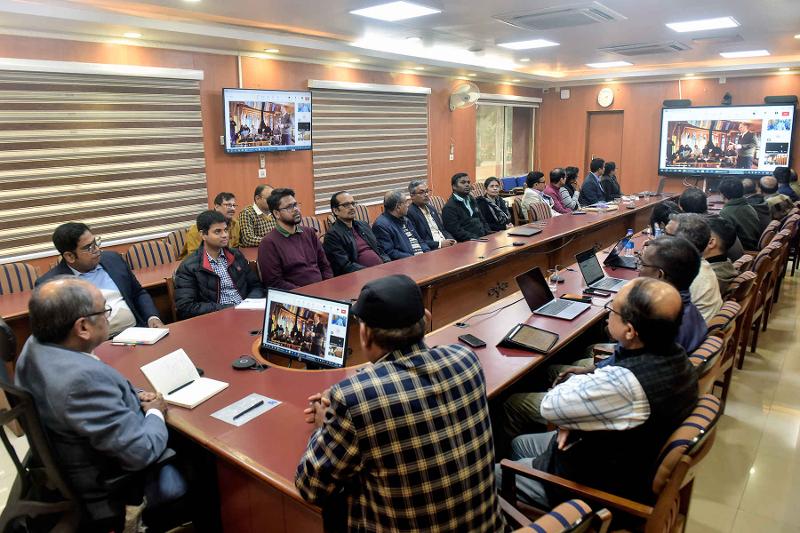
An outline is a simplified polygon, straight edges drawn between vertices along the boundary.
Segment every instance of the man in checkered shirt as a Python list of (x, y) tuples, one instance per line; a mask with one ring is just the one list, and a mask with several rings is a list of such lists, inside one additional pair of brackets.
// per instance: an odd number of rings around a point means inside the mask
[(309, 400), (305, 421), (316, 425), (297, 470), (295, 483), (303, 498), (324, 508), (327, 530), (365, 531), (486, 532), (503, 531), (493, 471), (494, 449), (484, 378), (477, 355), (458, 344), (428, 348), (423, 341), (428, 311), (424, 309), (420, 290), (408, 276), (394, 275), (365, 284), (352, 312), (360, 322), (360, 339), (364, 353), (374, 364)]

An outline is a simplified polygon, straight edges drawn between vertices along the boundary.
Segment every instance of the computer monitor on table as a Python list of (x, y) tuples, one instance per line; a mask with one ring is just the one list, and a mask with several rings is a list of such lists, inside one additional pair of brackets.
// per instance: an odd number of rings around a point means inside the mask
[(347, 352), (347, 342), (351, 303), (300, 294), (288, 291), (271, 288), (268, 291), (264, 317), (262, 342), (260, 347), (262, 352), (273, 353), (293, 358), (306, 363), (309, 368), (323, 367), (332, 368), (340, 368), (345, 365)]

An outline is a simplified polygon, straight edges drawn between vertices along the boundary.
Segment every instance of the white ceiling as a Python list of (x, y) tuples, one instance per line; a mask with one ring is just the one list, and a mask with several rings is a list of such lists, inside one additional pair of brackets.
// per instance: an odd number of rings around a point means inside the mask
[[(140, 32), (143, 39), (127, 41), (151, 46), (201, 48), (236, 53), (260, 53), (265, 48), (279, 48), (281, 58), (330, 63), (360, 58), (354, 68), (407, 69), (420, 66), (433, 75), (460, 76), (475, 73), (477, 78), (496, 81), (520, 80), (518, 84), (541, 87), (607, 79), (640, 79), (654, 77), (679, 77), (690, 72), (699, 75), (735, 75), (776, 71), (778, 67), (800, 67), (800, 16), (799, 0), (602, 0), (603, 5), (624, 16), (625, 20), (538, 31), (519, 29), (493, 18), (501, 14), (533, 12), (549, 8), (586, 4), (591, 1), (565, 2), (557, 0), (418, 0), (420, 4), (440, 9), (441, 13), (389, 24), (349, 14), (351, 10), (378, 4), (383, 0), (203, 0), (191, 3), (185, 0), (0, 0), (0, 33), (61, 37), (102, 42), (120, 39), (124, 32)], [(676, 41), (692, 48), (678, 53), (625, 57), (597, 50), (607, 46)], [(664, 23), (732, 15), (742, 26), (733, 29), (679, 34), (667, 28)], [(513, 51), (498, 47), (496, 43), (542, 38), (557, 42), (561, 46), (525, 51)], [(726, 61), (718, 52), (761, 49), (770, 50), (771, 57)], [(601, 71), (585, 67), (585, 63), (627, 59), (635, 66)], [(398, 39), (381, 52), (352, 46), (357, 40), (371, 45), (387, 39)], [(456, 49), (445, 57), (430, 56), (431, 48), (444, 46)], [(716, 37), (736, 39), (726, 43), (696, 40)], [(406, 46), (406, 37), (421, 37), (421, 44)], [(425, 58), (409, 56), (414, 46), (420, 47)], [(472, 65), (462, 63), (459, 54), (468, 55)], [(481, 50), (473, 55), (463, 52), (469, 48)]]

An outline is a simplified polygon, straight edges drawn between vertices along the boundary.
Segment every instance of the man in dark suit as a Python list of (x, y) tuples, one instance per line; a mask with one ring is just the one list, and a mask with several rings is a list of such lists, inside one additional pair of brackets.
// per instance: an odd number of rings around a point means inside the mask
[(394, 260), (421, 254), (430, 250), (426, 243), (421, 239), (413, 226), (409, 222), (406, 216), (410, 202), (409, 195), (404, 191), (389, 191), (384, 198), (384, 211), (377, 219), (373, 225), (372, 229), (383, 252)]
[[(34, 289), (29, 305), (29, 316), (32, 335), (27, 341), (17, 362), (15, 382), (33, 396), (42, 422), (66, 476), (87, 511), (87, 523), (81, 524), (80, 531), (110, 531), (124, 514), (125, 501), (109, 489), (107, 482), (127, 472), (141, 471), (155, 463), (167, 447), (168, 434), (164, 419), (167, 407), (161, 395), (150, 392), (138, 392), (121, 374), (92, 355), (93, 350), (108, 338), (110, 308), (100, 290), (90, 283), (73, 276), (63, 276), (39, 285)], [(157, 469), (150, 469), (141, 481), (150, 506), (180, 498), (187, 490), (187, 483), (172, 465), (167, 464)]]
[(355, 219), (356, 213), (356, 202), (352, 195), (345, 191), (340, 191), (333, 194), (331, 198), (331, 211), (336, 219), (325, 235), (323, 248), (335, 276), (357, 271), (365, 268), (382, 264), (391, 260), (382, 250), (368, 223)]
[(471, 187), (469, 176), (465, 173), (457, 173), (451, 179), (452, 194), (443, 208), (442, 216), (444, 227), (459, 243), (467, 240), (483, 237), (491, 232), (478, 208), (477, 202), (469, 195)]
[(408, 188), (412, 203), (409, 208), (407, 216), (421, 238), (432, 249), (451, 246), (457, 242), (445, 229), (440, 215), (430, 202), (430, 192), (427, 182), (423, 180), (412, 180)]
[(148, 327), (163, 327), (163, 323), (149, 294), (141, 286), (126, 262), (119, 254), (112, 252), (100, 252), (100, 237), (96, 238), (86, 224), (70, 222), (60, 225), (54, 232), (52, 240), (62, 259), (55, 267), (36, 281), (37, 286), (59, 275), (73, 275), (87, 281), (100, 290), (111, 310), (109, 321), (109, 335), (113, 336), (131, 326)]
[(605, 162), (602, 158), (593, 158), (590, 163), (590, 172), (586, 177), (581, 188), (579, 198), (579, 203), (582, 207), (605, 201), (605, 194), (601, 184), (601, 175), (600, 171), (604, 168)]

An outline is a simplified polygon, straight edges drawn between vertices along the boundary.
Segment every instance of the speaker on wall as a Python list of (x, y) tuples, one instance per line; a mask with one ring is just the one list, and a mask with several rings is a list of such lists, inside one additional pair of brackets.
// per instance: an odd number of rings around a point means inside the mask
[(766, 96), (764, 99), (765, 104), (797, 104), (799, 98), (795, 95), (782, 95), (780, 96)]
[(691, 107), (691, 99), (672, 99), (670, 100), (663, 100), (663, 107), (669, 108), (684, 107)]

